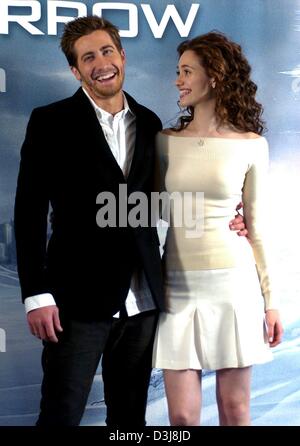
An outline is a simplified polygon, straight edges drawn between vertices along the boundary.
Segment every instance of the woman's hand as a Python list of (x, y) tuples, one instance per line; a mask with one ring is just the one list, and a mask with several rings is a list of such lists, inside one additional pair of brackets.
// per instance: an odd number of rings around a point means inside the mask
[(265, 315), (265, 319), (267, 327), (268, 339), (270, 347), (274, 347), (281, 343), (283, 334), (283, 329), (278, 310), (274, 310), (270, 309), (272, 310), (267, 310)]

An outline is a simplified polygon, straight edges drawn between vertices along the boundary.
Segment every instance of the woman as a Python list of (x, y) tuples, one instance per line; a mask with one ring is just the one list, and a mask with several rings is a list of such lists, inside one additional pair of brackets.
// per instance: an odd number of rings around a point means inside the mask
[[(216, 370), (216, 391), (220, 425), (250, 425), (250, 389), (251, 365), (271, 360), (270, 347), (274, 347), (281, 342), (282, 332), (277, 300), (273, 291), (269, 263), (270, 252), (266, 244), (264, 229), (266, 225), (263, 213), (267, 200), (263, 194), (268, 165), (268, 144), (263, 134), (262, 108), (255, 98), (257, 87), (250, 79), (250, 67), (239, 46), (220, 33), (211, 32), (178, 45), (179, 61), (176, 85), (180, 94), (180, 105), (189, 112), (181, 117), (176, 128), (165, 130), (157, 138), (158, 157), (163, 185), (168, 192), (204, 191), (204, 232), (199, 238), (188, 237), (185, 228), (172, 226), (172, 213), (164, 255), (166, 268), (165, 287), (170, 311), (160, 317), (153, 357), (154, 367), (163, 369), (171, 425), (198, 425), (200, 419), (202, 370)], [(244, 205), (244, 214), (250, 243), (243, 237), (238, 238), (228, 230), (228, 222), (240, 198)]]

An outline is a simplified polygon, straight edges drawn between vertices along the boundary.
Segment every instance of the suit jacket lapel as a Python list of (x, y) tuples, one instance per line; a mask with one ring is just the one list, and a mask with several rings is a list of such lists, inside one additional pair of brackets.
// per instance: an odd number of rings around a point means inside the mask
[(130, 109), (132, 110), (136, 117), (136, 132), (135, 145), (133, 157), (130, 170), (128, 175), (127, 182), (130, 183), (134, 180), (136, 180), (139, 176), (143, 174), (143, 164), (145, 148), (145, 140), (143, 134), (143, 128), (144, 126), (143, 117), (138, 105), (134, 99), (125, 92), (127, 98)]

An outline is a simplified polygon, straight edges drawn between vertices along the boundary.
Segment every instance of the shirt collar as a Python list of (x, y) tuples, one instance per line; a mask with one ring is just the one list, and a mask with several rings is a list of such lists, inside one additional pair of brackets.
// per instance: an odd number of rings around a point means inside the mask
[[(113, 119), (113, 115), (98, 106), (85, 89), (82, 86), (82, 89), (87, 96), (91, 103), (94, 108), (97, 115), (101, 121), (108, 121)], [(132, 116), (136, 116), (130, 108), (126, 97), (124, 93), (123, 93), (124, 108), (114, 116), (119, 116), (121, 119), (126, 117), (129, 112)]]

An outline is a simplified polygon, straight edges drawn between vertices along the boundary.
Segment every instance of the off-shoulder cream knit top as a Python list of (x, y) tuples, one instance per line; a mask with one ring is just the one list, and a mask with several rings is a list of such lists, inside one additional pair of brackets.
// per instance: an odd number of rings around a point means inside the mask
[[(269, 267), (271, 254), (269, 245), (267, 241), (268, 229), (266, 210), (267, 206), (266, 181), (268, 173), (268, 143), (264, 137), (245, 139), (183, 137), (159, 133), (157, 137), (157, 170), (159, 175), (160, 191), (164, 190), (171, 194), (175, 192), (193, 192), (192, 206), (196, 209), (196, 192), (204, 192), (204, 225), (202, 234), (197, 237), (187, 237), (187, 228), (184, 224), (180, 227), (174, 227), (171, 210), (171, 221), (167, 236), (165, 250), (166, 267), (170, 270), (194, 270), (228, 268), (256, 263), (262, 292), (265, 302), (265, 309), (278, 308), (278, 300), (272, 289), (273, 284)], [(233, 231), (229, 231), (229, 222), (235, 214), (235, 208), (241, 200), (244, 205), (243, 211), (248, 231), (248, 238), (239, 236)], [(175, 209), (176, 196), (171, 209)]]

